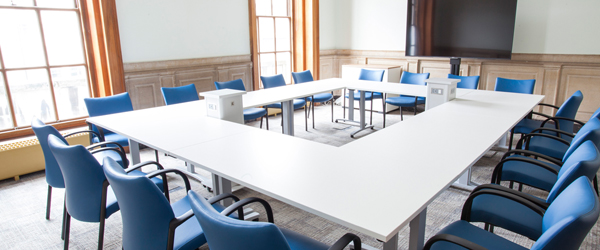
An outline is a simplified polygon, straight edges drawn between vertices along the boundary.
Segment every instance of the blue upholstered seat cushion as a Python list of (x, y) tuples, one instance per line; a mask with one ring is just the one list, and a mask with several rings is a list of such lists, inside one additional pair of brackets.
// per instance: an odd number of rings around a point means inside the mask
[[(375, 92), (365, 91), (365, 99), (368, 100), (375, 99), (379, 99), (383, 98), (383, 94), (379, 92)], [(360, 91), (355, 91), (354, 94), (354, 98), (355, 100), (359, 100), (360, 98)], [(349, 94), (346, 94), (346, 98), (349, 98)]]
[[(493, 234), (473, 225), (468, 222), (460, 220), (453, 223), (438, 232), (438, 234), (448, 234), (457, 236), (468, 240), (489, 249), (518, 250), (523, 250), (527, 249), (517, 244), (505, 239), (500, 236)], [(446, 242), (437, 242), (432, 246), (431, 250), (464, 250), (465, 248)]]
[(541, 236), (542, 232), (542, 216), (533, 211), (525, 205), (497, 195), (489, 194), (480, 194), (474, 198), (471, 208), (471, 213), (469, 221), (476, 222), (487, 222), (500, 227), (507, 229), (511, 231), (528, 237), (531, 239), (535, 240)]
[[(392, 105), (403, 107), (414, 107), (415, 105), (415, 97), (413, 96), (406, 96), (402, 95), (397, 97), (392, 97), (386, 98), (385, 102)], [(417, 97), (417, 105), (420, 104), (424, 104), (425, 102), (425, 97)]]
[[(334, 96), (330, 93), (320, 93), (314, 95), (314, 102), (319, 103), (326, 102), (332, 99), (333, 97)], [(309, 96), (307, 99), (312, 102), (313, 100), (313, 96)]]
[[(294, 99), (293, 102), (294, 110), (299, 109), (305, 106), (306, 105), (306, 101), (303, 99)], [(267, 105), (268, 108), (277, 108), (281, 109), (281, 103), (275, 103)]]
[[(530, 133), (535, 129), (539, 128), (541, 125), (543, 121), (539, 120), (531, 119), (523, 119), (516, 125), (515, 125), (514, 129), (515, 133), (521, 133), (526, 134)], [(555, 128), (554, 124), (550, 124), (546, 123), (544, 127), (549, 128)]]
[(94, 154), (93, 155), (98, 161), (98, 162), (102, 163), (104, 159), (104, 158), (108, 157), (114, 160), (120, 165), (125, 168), (128, 166), (124, 166), (121, 156), (118, 152), (111, 150), (107, 150), (105, 151), (101, 151)]
[[(529, 146), (528, 150), (536, 152), (558, 159), (562, 159), (569, 146), (559, 141), (550, 138), (537, 136), (530, 139)], [(566, 140), (570, 142), (571, 138), (564, 137)]]
[[(515, 181), (547, 191), (551, 190), (553, 186), (557, 179), (557, 175), (539, 166), (524, 162), (518, 161), (509, 161), (504, 163), (502, 171), (501, 178), (504, 181)], [(560, 170), (560, 166), (546, 162), (544, 163), (550, 166), (558, 171)], [(509, 158), (518, 157), (527, 158), (527, 157), (518, 155), (514, 155)]]
[[(164, 191), (163, 186), (163, 181), (162, 179), (157, 177), (154, 177), (150, 179), (161, 191), (161, 192)], [(145, 173), (139, 170), (134, 170), (130, 172), (126, 175), (135, 176), (145, 176), (149, 173)]]
[[(182, 249), (180, 250), (189, 249), (196, 249), (200, 245), (206, 242), (206, 239), (202, 229), (199, 224), (198, 220), (193, 217), (184, 222), (183, 224), (176, 228), (175, 232), (174, 243), (174, 249)], [(175, 216), (178, 217), (191, 210), (190, 201), (188, 196), (185, 197), (171, 204)], [(220, 212), (224, 210), (224, 207), (217, 203), (212, 205), (216, 210)], [(230, 216), (236, 218), (238, 216)]]
[(251, 108), (247, 109), (244, 109), (243, 111), (244, 119), (245, 121), (249, 120), (253, 120), (259, 118), (263, 116), (267, 113), (266, 109), (262, 108)]
[(330, 247), (320, 242), (308, 237), (290, 230), (285, 229), (283, 228), (279, 228), (283, 234), (292, 250), (308, 250), (306, 249), (315, 250), (325, 250)]

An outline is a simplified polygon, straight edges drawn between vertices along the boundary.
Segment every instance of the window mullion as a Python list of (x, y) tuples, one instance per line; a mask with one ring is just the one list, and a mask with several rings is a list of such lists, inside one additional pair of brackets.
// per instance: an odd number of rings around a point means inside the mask
[(48, 76), (49, 86), (50, 91), (53, 104), (54, 114), (55, 121), (58, 121), (58, 111), (56, 103), (56, 99), (55, 95), (54, 90), (52, 75), (50, 71), (50, 67), (48, 55), (46, 42), (43, 25), (42, 23), (41, 12), (40, 10), (36, 10), (36, 15), (37, 13), (40, 34), (44, 56), (46, 66), (45, 68)]
[(12, 128), (16, 127), (16, 118), (14, 110), (12, 101), (12, 97), (9, 86), (8, 80), (6, 74), (6, 68), (4, 64), (4, 60), (2, 54), (2, 50), (0, 47), (0, 61), (1, 71), (0, 69), (3, 78), (5, 91), (7, 98), (8, 106), (11, 113), (12, 121)]

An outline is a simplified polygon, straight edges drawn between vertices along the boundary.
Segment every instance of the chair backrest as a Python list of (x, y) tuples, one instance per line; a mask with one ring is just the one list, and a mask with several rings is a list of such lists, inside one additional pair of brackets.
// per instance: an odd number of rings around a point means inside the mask
[(550, 191), (546, 201), (551, 204), (557, 196), (571, 183), (581, 176), (586, 176), (591, 181), (593, 180), (597, 172), (600, 168), (600, 153), (594, 143), (588, 140), (580, 145), (568, 158), (560, 169), (558, 175), (558, 179)]
[(214, 83), (217, 90), (224, 89), (231, 89), (243, 91), (246, 91), (245, 88), (244, 84), (242, 79), (238, 79), (234, 80), (225, 82), (219, 82), (215, 81)]
[(262, 82), (265, 89), (276, 87), (285, 86), (286, 84), (285, 80), (282, 74), (277, 74), (279, 75), (269, 76), (260, 76)]
[(426, 85), (426, 84), (425, 80), (429, 78), (430, 74), (431, 73), (412, 73), (407, 71), (403, 71), (401, 76), (400, 83), (409, 84), (422, 85)]
[(306, 71), (298, 72), (292, 72), (292, 76), (295, 84), (314, 81), (313, 77), (310, 70), (304, 70)]
[[(130, 96), (127, 92), (118, 94), (111, 96), (95, 98), (85, 98), (84, 100), (89, 116), (92, 117), (105, 115), (124, 112), (133, 111), (133, 108)], [(95, 125), (91, 127), (94, 131), (99, 132)], [(108, 130), (104, 130), (104, 134), (114, 133)]]
[(161, 87), (161, 91), (166, 105), (169, 105), (199, 100), (198, 92), (196, 90), (195, 84), (189, 84), (189, 85), (167, 88), (169, 87)]
[(569, 185), (554, 201), (548, 208), (545, 213), (542, 220), (542, 234), (530, 249), (578, 249), (584, 239), (596, 222), (600, 214), (600, 205), (595, 192), (590, 182), (586, 177), (582, 176)]
[(375, 70), (365, 69), (361, 69), (359, 76), (359, 80), (364, 80), (381, 82), (383, 79), (383, 75), (384, 77), (385, 70)]
[(591, 119), (600, 119), (600, 108), (598, 108), (592, 115), (590, 118)]
[(62, 140), (66, 144), (68, 144), (66, 140), (53, 126), (47, 125), (37, 118), (33, 118), (31, 126), (41, 146), (43, 152), (45, 164), (45, 168), (46, 180), (48, 184), (53, 187), (60, 188), (64, 188), (65, 186), (63, 176), (59, 166), (57, 162), (48, 145), (48, 135), (54, 135)]
[(457, 85), (458, 88), (473, 89), (477, 89), (480, 77), (481, 76), (460, 76), (452, 74), (448, 74), (448, 78), (453, 79), (459, 79), (461, 80)]
[[(556, 113), (555, 117), (560, 117), (574, 119), (577, 113), (579, 107), (583, 99), (582, 92), (578, 90), (563, 103), (560, 107)], [(563, 120), (559, 120), (559, 126), (561, 130), (572, 133), (574, 126), (574, 122)]]
[(499, 77), (498, 76), (496, 80), (495, 91), (510, 92), (528, 94), (533, 94), (535, 83), (535, 79), (521, 80), (509, 79)]
[(168, 240), (169, 224), (175, 217), (174, 213), (168, 201), (157, 186), (149, 179), (144, 176), (129, 176), (117, 162), (110, 158), (105, 158), (103, 164), (104, 172), (117, 198), (122, 216), (123, 230), (123, 249), (166, 249)]
[(64, 178), (66, 190), (66, 203), (67, 209), (71, 216), (78, 220), (88, 222), (100, 222), (101, 199), (103, 188), (103, 184), (106, 179), (102, 167), (98, 161), (86, 148), (81, 145), (70, 146), (60, 138), (54, 135), (49, 135), (48, 144), (62, 172)]
[(600, 148), (600, 119), (591, 119), (583, 126), (581, 128), (572, 140), (568, 148), (563, 157), (563, 162), (565, 162), (574, 151), (584, 142), (589, 140), (593, 142), (596, 146), (596, 147)]
[(243, 221), (224, 216), (218, 212), (202, 197), (198, 195), (193, 191), (189, 191), (188, 195), (192, 209), (204, 232), (210, 249), (215, 250), (241, 249), (250, 250), (270, 249), (277, 250), (288, 250), (290, 248), (284, 236), (277, 226), (271, 223)]

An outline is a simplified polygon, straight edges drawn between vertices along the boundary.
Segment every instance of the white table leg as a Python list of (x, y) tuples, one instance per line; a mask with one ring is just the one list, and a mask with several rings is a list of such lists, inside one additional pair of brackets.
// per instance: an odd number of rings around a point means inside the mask
[(426, 224), (426, 218), (427, 208), (424, 208), (422, 212), (413, 219), (410, 223), (409, 250), (422, 250), (424, 245), (425, 228)]
[(366, 129), (365, 128), (365, 124), (366, 120), (365, 115), (365, 91), (361, 91), (360, 94), (359, 110), (360, 116), (360, 130)]
[(478, 186), (478, 184), (471, 182), (471, 167), (469, 167), (465, 173), (454, 183), (451, 186), (455, 188), (461, 189), (470, 192), (474, 190), (474, 188)]
[[(213, 194), (216, 196), (225, 193), (232, 193), (232, 188), (231, 181), (215, 174), (212, 174), (213, 182), (212, 180), (213, 190)], [(220, 202), (223, 206), (228, 206), (232, 204), (232, 200), (231, 199), (227, 199)]]
[(383, 250), (397, 250), (398, 248), (398, 234), (397, 234), (388, 241), (383, 243)]
[(349, 97), (348, 114), (348, 120), (350, 121), (354, 121), (354, 89), (348, 89)]
[(137, 164), (141, 162), (140, 155), (139, 143), (138, 142), (131, 139), (129, 139), (129, 147), (131, 158), (131, 163), (132, 165)]
[(288, 100), (290, 101), (284, 101), (282, 106), (282, 110), (283, 128), (284, 134), (294, 136), (294, 124), (293, 119), (294, 121), (293, 104), (293, 100)]

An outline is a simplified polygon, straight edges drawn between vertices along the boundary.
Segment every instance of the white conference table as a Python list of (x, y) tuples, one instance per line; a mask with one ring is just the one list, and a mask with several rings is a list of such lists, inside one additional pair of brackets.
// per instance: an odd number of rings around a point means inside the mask
[[(426, 207), (488, 151), (490, 147), (542, 100), (543, 96), (487, 91), (468, 91), (451, 101), (341, 147), (335, 147), (294, 137), (207, 117), (203, 101), (179, 104), (91, 118), (87, 121), (128, 137), (135, 148), (138, 142), (175, 156), (220, 176), (309, 212), (383, 241), (385, 249), (398, 249), (398, 231), (410, 224), (409, 249), (421, 249), (424, 242)], [(349, 82), (347, 87), (362, 90), (384, 92), (382, 88), (402, 87), (395, 83), (383, 83), (380, 90), (371, 83)], [(321, 92), (329, 92), (339, 83), (344, 88), (344, 82), (336, 80), (323, 88)], [(250, 92), (244, 100), (257, 106), (264, 105), (258, 100), (254, 100)], [(406, 91), (400, 94), (417, 95)], [(274, 157), (278, 160), (266, 161)]]

